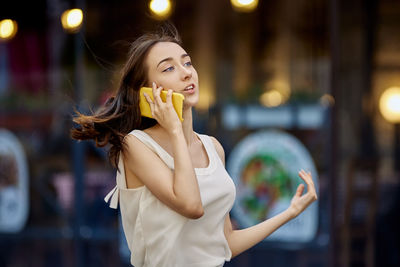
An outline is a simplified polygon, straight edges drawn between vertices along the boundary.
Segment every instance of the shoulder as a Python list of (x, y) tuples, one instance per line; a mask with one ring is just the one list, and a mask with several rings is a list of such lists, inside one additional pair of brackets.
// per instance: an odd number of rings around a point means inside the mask
[(129, 162), (130, 167), (134, 166), (137, 163), (136, 167), (141, 165), (141, 167), (146, 166), (154, 165), (156, 161), (160, 160), (162, 162), (160, 158), (157, 154), (153, 144), (149, 141), (149, 137), (142, 131), (140, 132), (130, 133), (125, 136), (124, 139), (122, 153), (126, 162)]
[(148, 128), (144, 130), (135, 129), (130, 132), (124, 136), (124, 141), (127, 145), (131, 146), (135, 144), (142, 144), (144, 140), (149, 140), (147, 139), (153, 138), (154, 132), (151, 128)]
[(124, 136), (123, 143), (125, 149), (126, 147), (126, 152), (138, 154), (138, 153), (143, 151), (148, 151), (150, 150), (148, 145), (150, 137), (149, 134), (144, 131), (140, 130), (134, 130)]
[(137, 150), (147, 150), (145, 145), (144, 145), (142, 140), (138, 137), (138, 134), (135, 134), (131, 132), (124, 137), (123, 141), (124, 143), (123, 144), (125, 149), (121, 150), (125, 153), (131, 154), (133, 152), (137, 152)]
[(211, 136), (209, 136), (212, 141), (217, 152), (223, 163), (225, 164), (225, 155), (223, 147), (220, 143), (215, 137)]
[(140, 141), (140, 138), (137, 136), (140, 136), (142, 133), (142, 131), (138, 130), (133, 130), (124, 136), (123, 140), (126, 145), (130, 146)]

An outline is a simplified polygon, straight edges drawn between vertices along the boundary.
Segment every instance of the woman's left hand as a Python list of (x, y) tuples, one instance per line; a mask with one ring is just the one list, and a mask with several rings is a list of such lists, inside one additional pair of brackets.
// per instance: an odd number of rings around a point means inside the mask
[(303, 195), (304, 190), (306, 185), (302, 184), (301, 183), (298, 187), (296, 192), (291, 201), (291, 203), (288, 209), (292, 215), (294, 219), (295, 216), (296, 217), (302, 212), (313, 202), (317, 200), (317, 196), (314, 184), (312, 178), (311, 174), (310, 172), (306, 172), (302, 169), (299, 173), (300, 178), (306, 183), (308, 189), (307, 193)]

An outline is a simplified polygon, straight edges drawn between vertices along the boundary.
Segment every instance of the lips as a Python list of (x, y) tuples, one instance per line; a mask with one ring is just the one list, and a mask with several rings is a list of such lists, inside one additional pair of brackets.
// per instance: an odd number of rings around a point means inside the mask
[(185, 87), (183, 91), (186, 93), (191, 94), (195, 92), (195, 85), (193, 84), (188, 85), (187, 87)]
[(194, 87), (194, 84), (192, 84), (190, 85), (186, 87), (185, 87), (184, 91), (189, 91), (193, 89), (194, 89), (195, 85)]

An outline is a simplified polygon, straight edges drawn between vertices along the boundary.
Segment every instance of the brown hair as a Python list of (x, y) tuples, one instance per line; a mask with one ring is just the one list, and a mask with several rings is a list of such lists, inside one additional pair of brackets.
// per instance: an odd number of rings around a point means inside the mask
[(118, 167), (119, 154), (124, 148), (124, 136), (135, 129), (145, 129), (156, 124), (156, 120), (143, 117), (141, 117), (139, 106), (139, 91), (141, 87), (149, 84), (145, 62), (148, 53), (155, 44), (161, 42), (173, 42), (181, 45), (181, 40), (175, 27), (171, 24), (164, 24), (157, 33), (146, 33), (138, 38), (131, 44), (127, 60), (122, 70), (122, 76), (115, 95), (109, 98), (104, 105), (99, 108), (93, 115), (84, 115), (77, 111), (73, 120), (77, 125), (71, 129), (70, 134), (72, 139), (81, 140), (89, 140), (93, 139), (98, 147), (103, 147), (109, 144), (111, 145), (108, 153), (109, 159), (114, 167)]

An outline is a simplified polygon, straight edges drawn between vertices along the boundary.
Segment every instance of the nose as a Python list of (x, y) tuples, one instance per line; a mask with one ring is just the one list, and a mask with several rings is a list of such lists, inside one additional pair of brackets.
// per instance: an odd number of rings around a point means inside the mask
[(192, 70), (184, 66), (181, 66), (181, 74), (182, 80), (186, 80), (191, 78), (192, 76)]

